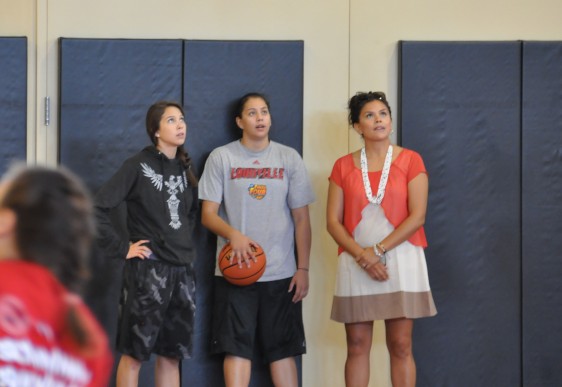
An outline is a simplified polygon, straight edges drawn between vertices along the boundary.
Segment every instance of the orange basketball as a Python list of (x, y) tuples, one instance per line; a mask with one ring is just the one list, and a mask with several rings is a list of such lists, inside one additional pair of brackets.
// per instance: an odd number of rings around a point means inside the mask
[(222, 249), (219, 254), (218, 264), (222, 274), (227, 281), (235, 285), (246, 286), (254, 283), (261, 277), (265, 270), (266, 264), (266, 257), (265, 253), (261, 247), (252, 245), (251, 247), (254, 252), (257, 262), (251, 261), (249, 268), (243, 261), (242, 267), (239, 267), (236, 261), (230, 262), (232, 251), (230, 243), (227, 243)]

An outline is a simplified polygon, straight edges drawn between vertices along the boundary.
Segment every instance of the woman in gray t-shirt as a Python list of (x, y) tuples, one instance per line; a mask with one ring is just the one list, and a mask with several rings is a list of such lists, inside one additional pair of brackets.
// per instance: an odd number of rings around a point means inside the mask
[(217, 254), (228, 241), (232, 247), (234, 260), (240, 265), (251, 265), (253, 258), (252, 245), (260, 245), (266, 253), (267, 265), (264, 273), (257, 283), (246, 286), (232, 285), (223, 278), (217, 265), (215, 281), (215, 295), (212, 338), (212, 353), (225, 353), (224, 368), (226, 385), (248, 385), (250, 381), (252, 356), (255, 340), (269, 365), (275, 385), (299, 385), (294, 357), (306, 353), (301, 300), (308, 294), (309, 280), (308, 276), (311, 233), (308, 205), (314, 201), (314, 195), (303, 160), (293, 148), (269, 140), (271, 121), (269, 102), (262, 94), (250, 93), (240, 99), (236, 114), (236, 123), (242, 131), (242, 138), (213, 150), (207, 161), (199, 185), (199, 197), (202, 201), (202, 224), (217, 235)]

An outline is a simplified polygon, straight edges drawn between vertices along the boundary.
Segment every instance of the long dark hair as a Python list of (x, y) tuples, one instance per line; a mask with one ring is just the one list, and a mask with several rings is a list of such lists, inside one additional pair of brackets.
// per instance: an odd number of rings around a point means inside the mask
[[(95, 235), (95, 227), (92, 202), (88, 191), (78, 178), (64, 168), (54, 169), (46, 167), (33, 167), (15, 166), (10, 169), (3, 180), (9, 185), (0, 206), (11, 210), (16, 214), (15, 235), (15, 242), (20, 255), (20, 259), (38, 264), (46, 268), (69, 290), (79, 293), (89, 276), (89, 263), (92, 242)], [(68, 329), (80, 347), (88, 347), (90, 337), (74, 304), (70, 303), (65, 316)]]
[(358, 123), (360, 114), (362, 109), (364, 105), (372, 101), (377, 100), (381, 101), (387, 108), (389, 112), (391, 118), (392, 118), (392, 114), (390, 106), (387, 100), (384, 92), (378, 91), (373, 92), (369, 91), (370, 92), (357, 92), (354, 96), (349, 99), (348, 104), (348, 108), (349, 112), (348, 119), (350, 125), (353, 126), (353, 124)]
[[(167, 107), (176, 107), (184, 117), (185, 115), (183, 108), (179, 103), (172, 101), (158, 101), (149, 107), (146, 116), (146, 131), (152, 143), (157, 147), (158, 139), (155, 135), (160, 128), (160, 121)], [(191, 159), (185, 149), (183, 145), (177, 147), (177, 156), (186, 172), (186, 176), (190, 184), (196, 187), (198, 184), (198, 180), (193, 171)]]
[(92, 203), (88, 192), (80, 180), (65, 168), (54, 169), (46, 167), (31, 167), (15, 166), (8, 172), (5, 179), (10, 183), (1, 205), (10, 209), (17, 215), (17, 222), (15, 231), (17, 248), (21, 254), (21, 259), (39, 264), (49, 269), (64, 286), (73, 291), (79, 291), (89, 275), (88, 268), (92, 242), (95, 232)]

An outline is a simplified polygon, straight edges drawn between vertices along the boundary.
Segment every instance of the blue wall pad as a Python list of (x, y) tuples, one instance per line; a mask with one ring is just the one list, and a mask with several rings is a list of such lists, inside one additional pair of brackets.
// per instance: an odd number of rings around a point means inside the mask
[(562, 318), (562, 190), (562, 42), (523, 42), (522, 176), (523, 254), (523, 376), (524, 386), (562, 386), (562, 372), (560, 356), (562, 345), (562, 330), (560, 326)]
[(121, 40), (99, 39), (69, 39), (63, 38), (59, 40), (60, 50), (60, 162), (85, 178), (89, 187), (95, 191), (114, 173), (123, 161), (149, 143), (144, 122), (147, 109), (154, 102), (161, 99), (169, 99), (181, 102), (182, 92), (182, 40)]
[[(94, 192), (111, 176), (125, 159), (149, 143), (143, 126), (147, 107), (158, 99), (178, 100), (185, 107), (188, 135), (186, 146), (200, 175), (210, 150), (241, 136), (231, 114), (233, 101), (249, 91), (263, 92), (271, 99), (273, 123), (271, 137), (302, 152), (303, 90), (303, 42), (139, 40), (89, 39), (61, 39), (60, 109), (60, 161), (81, 176)], [(197, 280), (197, 308), (193, 359), (182, 362), (182, 380), (189, 385), (211, 387), (224, 385), (222, 374), (222, 358), (209, 356), (212, 289), (214, 266), (214, 237), (200, 226), (195, 229), (200, 242), (196, 264)], [(96, 251), (93, 282), (87, 300), (114, 341), (122, 261), (108, 258), (102, 252)], [(251, 386), (271, 386), (268, 369), (257, 355), (253, 366)], [(153, 386), (153, 361), (141, 369), (141, 386)]]
[[(303, 41), (185, 41), (184, 74), (184, 103), (189, 130), (187, 146), (197, 169), (201, 172), (207, 157), (214, 148), (239, 138), (241, 134), (234, 121), (233, 105), (236, 100), (248, 92), (263, 92), (270, 100), (272, 119), (271, 138), (294, 148), (302, 153), (303, 95)], [(208, 364), (207, 354), (209, 350), (212, 301), (212, 285), (214, 270), (215, 237), (201, 228), (199, 258), (196, 264), (198, 280), (198, 307), (195, 352), (201, 354), (189, 362), (183, 362), (183, 372), (193, 381), (193, 385), (222, 386), (222, 358), (212, 358), (214, 365)], [(253, 364), (251, 386), (272, 386), (268, 368), (256, 354)], [(212, 368), (209, 372), (197, 372), (202, 367), (201, 362)], [(298, 364), (300, 371), (300, 358)]]
[(402, 145), (418, 151), (425, 160), (429, 175), (430, 192), (426, 225), (429, 246), (426, 251), (430, 280), (439, 315), (433, 318), (417, 320), (414, 332), (414, 351), (418, 368), (418, 386), (492, 387), (499, 386), (519, 386), (521, 382), (521, 291), (520, 138), (521, 44), (517, 42), (400, 42), (400, 128)]
[(185, 41), (184, 92), (184, 103), (192, 134), (189, 140), (195, 162), (200, 171), (208, 154), (212, 149), (229, 141), (240, 138), (241, 134), (233, 119), (233, 106), (235, 101), (246, 93), (255, 91), (266, 94), (270, 102), (272, 118), (271, 139), (296, 148), (302, 155), (303, 95), (303, 55), (304, 43), (300, 41)]
[[(182, 92), (182, 62), (183, 44), (181, 40), (122, 40), (100, 39), (69, 39), (63, 38), (59, 40), (60, 58), (60, 117), (59, 150), (60, 162), (83, 178), (93, 193), (116, 171), (123, 161), (150, 143), (145, 128), (145, 117), (148, 107), (157, 100), (166, 99), (181, 102)], [(121, 282), (121, 271), (124, 260), (109, 259), (107, 251), (95, 250), (92, 268), (93, 277), (88, 289), (87, 300), (106, 329), (113, 344), (116, 335), (117, 313)], [(149, 362), (141, 371), (140, 380), (147, 385), (153, 385), (153, 362)], [(123, 219), (125, 206), (115, 211), (116, 219)], [(121, 227), (124, 234), (125, 226), (122, 222)]]
[(2, 152), (0, 152), (0, 174), (1, 176), (13, 161), (26, 161), (27, 115), (27, 37), (0, 37), (0, 123), (0, 136), (2, 140)]

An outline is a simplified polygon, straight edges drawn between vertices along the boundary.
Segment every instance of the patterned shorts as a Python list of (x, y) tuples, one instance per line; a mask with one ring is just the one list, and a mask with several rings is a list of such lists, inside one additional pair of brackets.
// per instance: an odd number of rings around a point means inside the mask
[(141, 361), (149, 360), (151, 353), (176, 359), (189, 358), (192, 352), (195, 305), (195, 282), (193, 265), (181, 266), (172, 265), (162, 261), (133, 258), (126, 261), (123, 271), (123, 280), (119, 310), (117, 341), (117, 350)]

